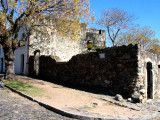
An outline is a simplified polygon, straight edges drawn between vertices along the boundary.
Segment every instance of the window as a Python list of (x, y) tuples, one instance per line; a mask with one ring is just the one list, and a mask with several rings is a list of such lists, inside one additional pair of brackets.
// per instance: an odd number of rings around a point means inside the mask
[(102, 34), (102, 30), (100, 28), (99, 33), (100, 34)]

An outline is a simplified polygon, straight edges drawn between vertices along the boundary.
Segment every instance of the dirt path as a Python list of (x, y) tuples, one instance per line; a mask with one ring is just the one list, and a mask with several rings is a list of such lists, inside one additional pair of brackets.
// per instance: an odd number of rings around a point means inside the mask
[(148, 112), (131, 110), (131, 109), (119, 106), (97, 98), (92, 95), (92, 93), (88, 93), (83, 91), (73, 89), (61, 86), (61, 85), (54, 84), (47, 82), (31, 78), (27, 77), (18, 76), (19, 79), (18, 80), (35, 86), (41, 88), (45, 90), (42, 94), (35, 97), (34, 98), (40, 101), (48, 104), (54, 107), (68, 111), (70, 111), (74, 112), (78, 114), (87, 114), (100, 117), (109, 117), (113, 118), (118, 117), (127, 118), (125, 117), (141, 116), (149, 113)]

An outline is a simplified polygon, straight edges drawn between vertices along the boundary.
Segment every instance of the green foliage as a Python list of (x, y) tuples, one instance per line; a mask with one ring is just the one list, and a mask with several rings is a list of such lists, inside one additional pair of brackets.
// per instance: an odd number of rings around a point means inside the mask
[(43, 93), (44, 89), (38, 88), (34, 86), (30, 85), (29, 84), (18, 81), (12, 81), (4, 80), (3, 82), (7, 85), (15, 89), (24, 93), (33, 97), (38, 95), (42, 93)]
[(60, 61), (60, 58), (57, 56), (50, 55), (51, 58), (57, 60), (55, 61)]
[(91, 52), (89, 50), (85, 50), (84, 52), (83, 50), (81, 54), (89, 54)]
[[(106, 47), (98, 46), (93, 44), (93, 46), (91, 50), (92, 51), (93, 49), (93, 51), (97, 49), (104, 49)], [(84, 51), (80, 54), (89, 54), (91, 52), (88, 50)]]
[(154, 43), (152, 47), (149, 51), (158, 55), (160, 55), (160, 45), (155, 44)]
[(98, 46), (93, 44), (92, 50), (101, 49), (102, 49), (106, 47)]

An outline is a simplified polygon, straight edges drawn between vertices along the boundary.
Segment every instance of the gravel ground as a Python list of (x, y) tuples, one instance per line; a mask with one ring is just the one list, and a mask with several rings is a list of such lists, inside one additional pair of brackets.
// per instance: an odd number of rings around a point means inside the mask
[(68, 118), (55, 113), (48, 110), (38, 105), (38, 104), (28, 100), (25, 98), (19, 96), (6, 89), (0, 89), (0, 120), (75, 120), (77, 119)]

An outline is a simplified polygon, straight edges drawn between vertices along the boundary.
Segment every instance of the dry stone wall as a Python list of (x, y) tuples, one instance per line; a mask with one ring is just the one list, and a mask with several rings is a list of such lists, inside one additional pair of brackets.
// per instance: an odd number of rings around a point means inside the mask
[[(73, 57), (70, 61), (61, 63), (57, 63), (55, 60), (50, 57), (46, 56), (40, 56), (39, 73), (39, 77), (50, 80), (52, 82), (61, 82), (69, 84), (73, 86), (81, 86), (85, 88), (90, 88), (96, 90), (101, 90), (105, 92), (105, 93), (120, 94), (124, 97), (131, 97), (134, 102), (145, 102), (149, 99), (154, 99), (160, 96), (160, 58), (155, 54), (149, 52), (145, 50), (142, 46), (138, 45), (131, 45), (126, 46), (112, 47), (111, 48), (99, 49), (95, 52), (91, 52), (88, 54), (79, 54)], [(30, 67), (30, 76), (35, 74), (33, 66), (34, 66), (34, 57), (30, 57), (30, 63), (29, 61)]]
[[(132, 94), (135, 87), (136, 82), (137, 78), (138, 62), (138, 49), (137, 45), (133, 46), (134, 45), (131, 45), (127, 46), (115, 47), (103, 49), (98, 49), (97, 52), (92, 52), (88, 54), (80, 54), (73, 57), (72, 58), (69, 62), (61, 63), (56, 63), (56, 61), (50, 57), (46, 56), (42, 56), (40, 57), (39, 76), (42, 78), (48, 79), (52, 82), (59, 81), (59, 82), (63, 82), (76, 86), (81, 86), (98, 90), (99, 89), (104, 91), (107, 93), (118, 93), (128, 97)], [(33, 75), (33, 64), (34, 58), (30, 56), (30, 75)], [(102, 54), (100, 53), (105, 54), (105, 58), (99, 58), (99, 54)]]

